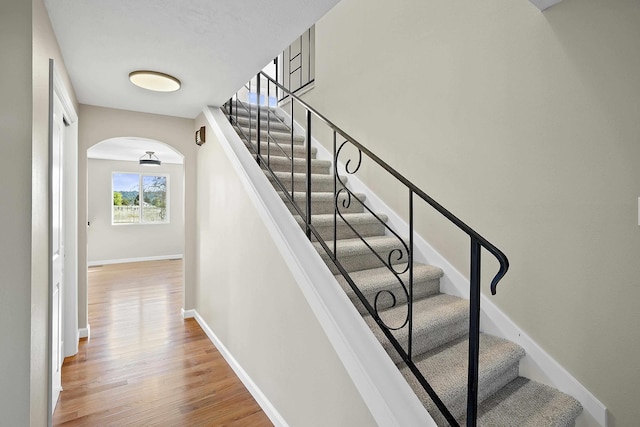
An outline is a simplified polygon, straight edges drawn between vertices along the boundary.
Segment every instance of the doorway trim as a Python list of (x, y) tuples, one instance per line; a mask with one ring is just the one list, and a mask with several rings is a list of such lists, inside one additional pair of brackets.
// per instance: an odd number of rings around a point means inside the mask
[(78, 116), (66, 86), (62, 80), (53, 59), (49, 59), (49, 98), (48, 151), (49, 155), (48, 174), (49, 183), (48, 206), (49, 239), (48, 248), (49, 275), (48, 294), (48, 377), (47, 381), (48, 419), (48, 424), (51, 425), (54, 409), (52, 399), (53, 371), (52, 366), (53, 352), (53, 296), (50, 291), (53, 270), (52, 259), (52, 247), (53, 231), (51, 225), (53, 220), (52, 203), (52, 197), (53, 129), (54, 101), (56, 96), (62, 105), (63, 113), (66, 129), (63, 141), (64, 146), (62, 162), (63, 166), (63, 192), (62, 219), (64, 226), (64, 238), (67, 242), (63, 267), (63, 279), (66, 287), (62, 296), (62, 334), (65, 345), (63, 349), (63, 357), (77, 353), (78, 340), (77, 301), (78, 244), (77, 175), (78, 163), (77, 159), (78, 147)]

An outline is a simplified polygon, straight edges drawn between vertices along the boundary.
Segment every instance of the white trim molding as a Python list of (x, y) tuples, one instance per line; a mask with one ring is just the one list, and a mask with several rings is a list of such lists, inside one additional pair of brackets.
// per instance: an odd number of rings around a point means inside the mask
[(104, 265), (125, 263), (142, 262), (150, 261), (169, 260), (177, 260), (183, 258), (183, 254), (176, 254), (172, 255), (165, 255), (145, 257), (127, 258), (106, 260), (88, 261), (88, 267), (94, 267)]
[(181, 314), (184, 320), (185, 319), (192, 318), (196, 317), (196, 311), (195, 309), (185, 310), (183, 307), (181, 310)]
[(58, 95), (61, 102), (63, 106), (65, 119), (68, 121), (68, 124), (72, 124), (78, 121), (78, 117), (68, 92), (65, 85), (60, 77), (60, 73), (56, 71), (53, 75), (53, 79), (54, 91)]
[(90, 326), (88, 323), (86, 328), (79, 328), (78, 331), (78, 335), (79, 339), (86, 338), (88, 339), (86, 340), (90, 340)]
[(431, 417), (346, 295), (310, 241), (301, 233), (295, 220), (233, 128), (219, 108), (209, 107), (202, 111), (228, 157), (248, 195), (256, 207), (268, 231), (342, 363), (378, 425), (385, 426), (418, 425), (436, 426)]
[(268, 399), (267, 397), (260, 389), (226, 347), (196, 310), (183, 310), (183, 317), (193, 317), (198, 323), (207, 336), (239, 378), (250, 393), (271, 421), (277, 427), (288, 427), (288, 424), (272, 403)]
[(561, 2), (563, 0), (528, 0), (541, 11), (543, 11)]

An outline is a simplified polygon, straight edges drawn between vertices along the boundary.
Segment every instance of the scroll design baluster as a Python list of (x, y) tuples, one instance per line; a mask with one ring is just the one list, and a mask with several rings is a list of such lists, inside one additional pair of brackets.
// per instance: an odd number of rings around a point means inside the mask
[[(402, 292), (406, 298), (407, 312), (401, 324), (393, 326), (386, 323), (380, 316), (380, 312), (397, 306), (397, 296), (390, 290), (386, 289), (378, 291), (375, 295), (372, 314), (378, 323), (389, 330), (399, 330), (408, 325), (410, 311), (407, 306), (411, 304), (409, 286), (400, 276), (409, 270), (411, 255), (411, 251), (403, 239), (392, 229), (353, 192), (348, 188), (335, 167), (334, 173), (337, 181), (341, 186), (337, 191), (335, 196), (336, 212), (339, 217), (364, 244), (368, 249), (393, 275), (400, 286)], [(344, 215), (340, 208), (341, 205), (344, 210), (349, 209), (354, 198), (365, 210), (376, 218), (379, 223), (383, 225), (386, 230), (397, 239), (400, 247), (390, 250), (385, 260), (358, 231)], [(357, 161), (354, 166), (354, 159), (349, 158), (344, 163), (347, 175), (355, 175), (360, 169), (363, 160), (362, 151), (357, 149)], [(340, 156), (348, 142), (344, 140), (337, 149), (334, 158), (334, 165), (340, 164)], [(380, 307), (380, 300), (385, 295), (391, 298), (391, 304), (383, 308)], [(342, 194), (344, 196), (340, 202)]]

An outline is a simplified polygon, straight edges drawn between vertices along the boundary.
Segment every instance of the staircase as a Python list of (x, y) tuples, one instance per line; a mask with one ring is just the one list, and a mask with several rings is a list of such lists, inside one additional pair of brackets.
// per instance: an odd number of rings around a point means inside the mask
[[(313, 244), (350, 299), (438, 425), (445, 426), (454, 423), (447, 420), (404, 361), (362, 301), (361, 296), (375, 309), (384, 324), (390, 326), (402, 325), (407, 319), (407, 293), (403, 290), (402, 281), (407, 282), (411, 273), (413, 282), (413, 304), (411, 353), (413, 362), (459, 424), (467, 426), (467, 381), (469, 338), (469, 301), (440, 292), (440, 282), (443, 272), (439, 267), (414, 262), (412, 271), (408, 267), (407, 257), (397, 256), (399, 246), (408, 244), (385, 226), (388, 217), (383, 213), (373, 213), (366, 209), (366, 194), (350, 195), (340, 189), (342, 185), (348, 186), (348, 176), (340, 177), (335, 191), (332, 162), (316, 159), (316, 149), (310, 151), (311, 163), (311, 222), (328, 248), (333, 251), (361, 295), (357, 294), (315, 236), (310, 235)], [(572, 426), (583, 408), (577, 400), (552, 388), (519, 376), (519, 361), (526, 354), (520, 346), (501, 338), (480, 333), (479, 345), (477, 426)], [(292, 132), (278, 109), (262, 107), (260, 118), (260, 164), (303, 231), (307, 228), (305, 223), (307, 154), (304, 136)], [(231, 122), (251, 153), (257, 153), (257, 113), (255, 105), (250, 112), (242, 103), (234, 101), (226, 106)], [(403, 348), (408, 348), (408, 328), (390, 331)], [(288, 199), (285, 191), (292, 195), (297, 207)], [(383, 264), (389, 259), (393, 271)], [(340, 214), (333, 217), (337, 208)]]

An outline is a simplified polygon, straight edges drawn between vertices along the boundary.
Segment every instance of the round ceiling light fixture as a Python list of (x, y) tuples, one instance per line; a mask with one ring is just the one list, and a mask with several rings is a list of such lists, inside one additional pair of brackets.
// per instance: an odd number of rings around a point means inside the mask
[(176, 78), (167, 74), (159, 72), (146, 70), (137, 70), (139, 71), (134, 71), (129, 74), (129, 80), (135, 85), (145, 89), (160, 92), (173, 92), (179, 90), (181, 87), (181, 82)]

